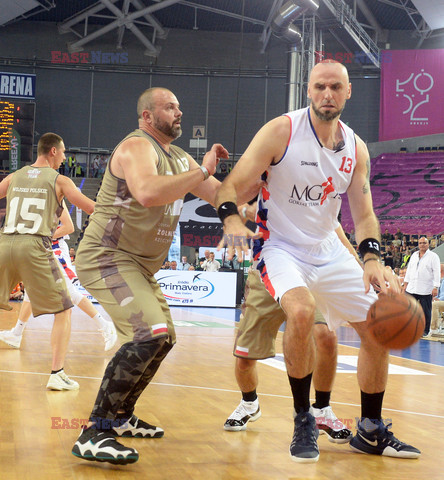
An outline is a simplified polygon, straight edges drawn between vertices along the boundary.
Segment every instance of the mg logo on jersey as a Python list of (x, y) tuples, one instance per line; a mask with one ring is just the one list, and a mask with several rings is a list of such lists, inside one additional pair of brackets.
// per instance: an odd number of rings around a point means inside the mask
[(318, 184), (310, 186), (306, 186), (302, 189), (294, 185), (289, 199), (289, 203), (300, 205), (309, 206), (313, 206), (322, 205), (330, 194), (335, 192), (335, 190), (332, 181), (332, 177), (329, 177), (326, 181), (321, 184)]
[(314, 201), (318, 201), (321, 197), (323, 192), (322, 185), (305, 186), (304, 190), (299, 191), (296, 185), (294, 185), (292, 191), (291, 195), (291, 199), (295, 199), (295, 197), (300, 201), (305, 200), (305, 202)]

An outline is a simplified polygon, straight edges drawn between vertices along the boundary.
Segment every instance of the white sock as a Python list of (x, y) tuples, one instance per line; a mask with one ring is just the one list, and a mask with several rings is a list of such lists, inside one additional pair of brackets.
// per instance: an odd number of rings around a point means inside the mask
[(19, 336), (21, 336), (22, 335), (27, 323), (28, 322), (22, 322), (19, 318), (15, 327), (14, 327), (12, 331), (14, 335)]
[(104, 328), (107, 326), (107, 321), (102, 317), (100, 313), (98, 313), (92, 318), (99, 324), (99, 328), (103, 329)]

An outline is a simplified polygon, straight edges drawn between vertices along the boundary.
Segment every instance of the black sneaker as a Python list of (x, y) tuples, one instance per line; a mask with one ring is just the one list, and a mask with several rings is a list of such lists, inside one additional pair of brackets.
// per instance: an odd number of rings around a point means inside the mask
[(112, 431), (115, 435), (125, 437), (152, 438), (161, 438), (164, 434), (164, 430), (159, 427), (154, 426), (145, 422), (134, 415), (132, 415), (131, 418), (118, 427), (114, 427)]
[(418, 458), (421, 453), (417, 448), (402, 442), (395, 437), (393, 433), (389, 431), (390, 423), (386, 427), (382, 421), (371, 421), (365, 418), (364, 421), (358, 422), (358, 428), (357, 433), (350, 442), (351, 449), (356, 452), (376, 455), (380, 455), (401, 458)]
[(110, 431), (103, 431), (92, 428), (84, 429), (83, 430), (72, 448), (72, 454), (80, 458), (90, 461), (108, 462), (114, 464), (123, 465), (136, 462), (139, 457), (138, 453), (135, 449), (126, 447), (118, 442)]
[(315, 418), (308, 412), (301, 412), (294, 418), (294, 429), (293, 438), (290, 447), (290, 455), (293, 461), (301, 463), (313, 463), (318, 461), (319, 455), (319, 449), (317, 443), (317, 439), (319, 435), (319, 431), (316, 424)]

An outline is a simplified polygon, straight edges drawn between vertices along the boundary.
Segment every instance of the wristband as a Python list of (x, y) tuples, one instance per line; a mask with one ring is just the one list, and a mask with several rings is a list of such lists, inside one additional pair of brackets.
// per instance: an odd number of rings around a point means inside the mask
[(377, 261), (379, 264), (379, 258), (377, 258), (371, 257), (373, 258), (369, 258), (363, 261), (364, 265), (368, 262), (371, 261)]
[(224, 220), (224, 219), (230, 216), (234, 215), (238, 215), (238, 209), (235, 203), (233, 202), (228, 201), (223, 203), (218, 207), (217, 212), (220, 219), (223, 224)]
[(373, 238), (367, 238), (360, 243), (358, 249), (363, 260), (366, 253), (371, 253), (376, 255), (380, 258), (380, 243), (377, 239)]
[(210, 175), (209, 172), (205, 166), (201, 166), (198, 168), (200, 168), (204, 175), (204, 181), (208, 179)]
[(247, 206), (244, 206), (241, 211), (241, 214), (242, 218), (246, 219), (247, 218), (246, 216)]

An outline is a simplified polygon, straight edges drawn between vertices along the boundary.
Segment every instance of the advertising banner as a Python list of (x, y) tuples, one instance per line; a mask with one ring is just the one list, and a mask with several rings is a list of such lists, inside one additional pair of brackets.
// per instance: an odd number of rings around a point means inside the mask
[(441, 85), (441, 80), (444, 76), (444, 49), (432, 49), (430, 50), (396, 50), (383, 52), (385, 61), (381, 63), (380, 129), (379, 134), (379, 141), (383, 141), (427, 135), (440, 133), (444, 133), (444, 115), (442, 115), (442, 107), (444, 100), (444, 95)]
[(173, 270), (161, 270), (154, 275), (169, 305), (207, 306), (210, 307), (236, 307), (236, 273), (226, 272), (177, 271)]

